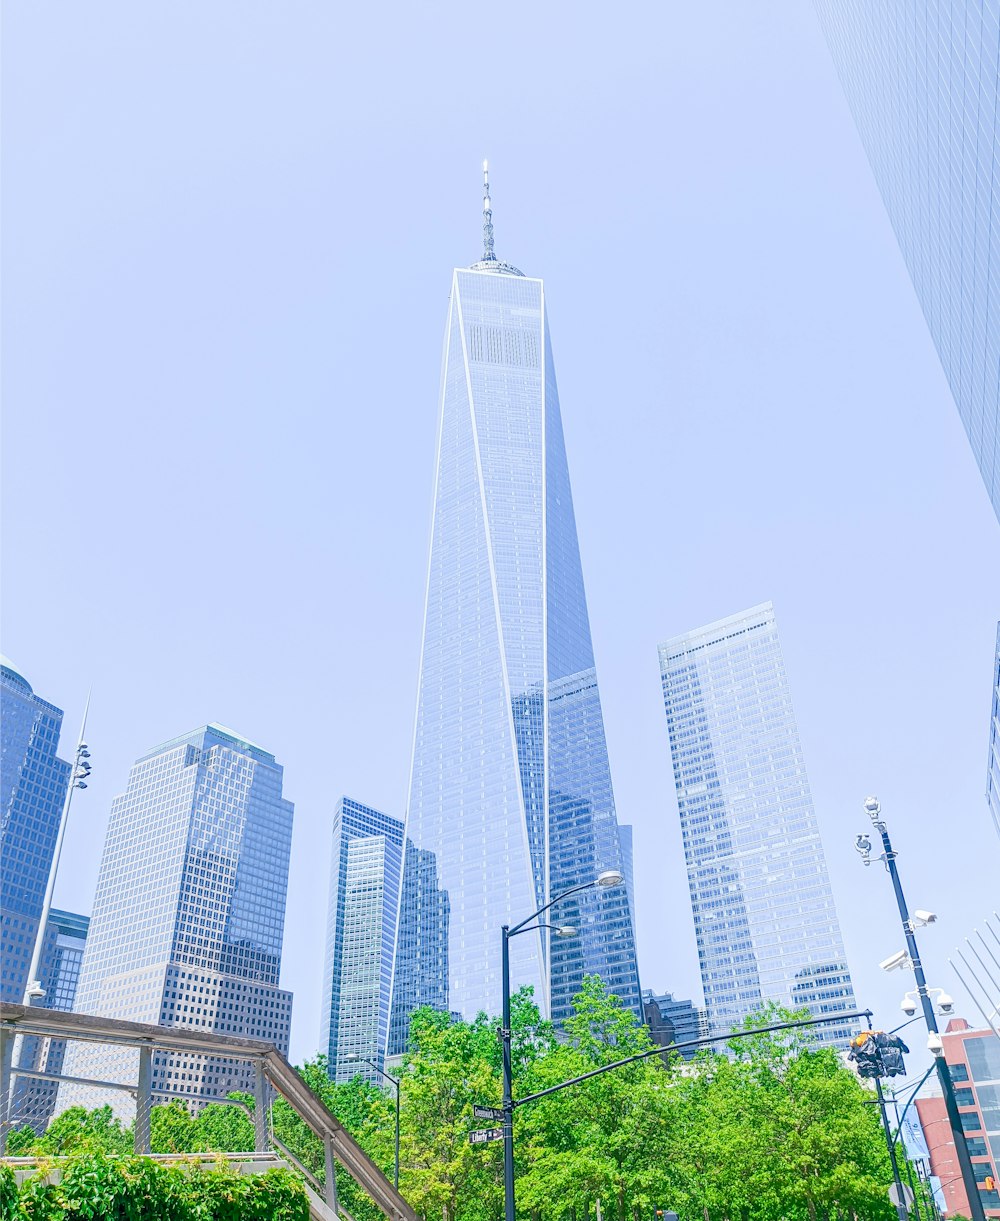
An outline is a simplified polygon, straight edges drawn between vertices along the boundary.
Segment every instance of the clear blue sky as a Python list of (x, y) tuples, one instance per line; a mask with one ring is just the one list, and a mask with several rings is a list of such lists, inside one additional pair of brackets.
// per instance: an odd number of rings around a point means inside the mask
[(451, 268), (479, 257), (480, 159), (491, 157), (498, 255), (545, 279), (619, 817), (634, 824), (642, 983), (700, 995), (657, 665), (658, 641), (770, 598), (775, 603), (800, 730), (859, 999), (893, 1023), (904, 977), (883, 978), (874, 964), (902, 945), (887, 879), (854, 855), (864, 795), (877, 791), (890, 818), (913, 903), (941, 914), (924, 940), (930, 979), (957, 991), (945, 955), (997, 903), (997, 845), (984, 800), (992, 651), (1000, 603), (1000, 535), (809, 2), (588, 5), (112, 4), (15, 0), (4, 8), (4, 647), (40, 693), (67, 709), (66, 754), (91, 681), (94, 784), (76, 800), (57, 904), (89, 911), (110, 802), (140, 752), (213, 719), (274, 750), (297, 808), (282, 981), (295, 992), (294, 1057), (316, 1049), (332, 810), (341, 792), (402, 816), (407, 785), (428, 543), (440, 356)]

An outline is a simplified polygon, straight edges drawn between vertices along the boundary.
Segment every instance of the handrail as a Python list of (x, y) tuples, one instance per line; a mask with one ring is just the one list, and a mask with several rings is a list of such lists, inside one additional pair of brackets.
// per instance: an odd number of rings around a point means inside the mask
[(265, 1041), (54, 1010), (0, 1002), (0, 1024), (10, 1033), (116, 1044), (253, 1060), (261, 1064), (266, 1078), (318, 1137), (328, 1143), (334, 1156), (391, 1221), (417, 1221), (416, 1213), (317, 1095), (307, 1085), (276, 1046)]

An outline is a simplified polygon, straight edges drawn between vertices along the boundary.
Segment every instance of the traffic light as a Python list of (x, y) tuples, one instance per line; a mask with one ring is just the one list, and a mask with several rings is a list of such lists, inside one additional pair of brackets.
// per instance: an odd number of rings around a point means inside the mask
[(993, 1176), (987, 1175), (983, 1181), (984, 1190), (991, 1192), (996, 1189), (996, 1181)]

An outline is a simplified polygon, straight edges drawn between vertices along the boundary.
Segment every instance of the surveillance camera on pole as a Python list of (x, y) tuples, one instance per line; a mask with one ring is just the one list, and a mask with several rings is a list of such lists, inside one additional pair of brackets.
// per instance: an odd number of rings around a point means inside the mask
[(900, 1008), (906, 1016), (911, 1017), (916, 1013), (917, 1005), (916, 1000), (912, 994), (907, 993), (900, 1003)]
[(913, 911), (912, 922), (915, 927), (925, 927), (938, 921), (935, 913), (919, 909)]
[(880, 969), (887, 972), (890, 972), (895, 970), (906, 969), (911, 966), (911, 960), (907, 950), (904, 949), (890, 956), (879, 963)]

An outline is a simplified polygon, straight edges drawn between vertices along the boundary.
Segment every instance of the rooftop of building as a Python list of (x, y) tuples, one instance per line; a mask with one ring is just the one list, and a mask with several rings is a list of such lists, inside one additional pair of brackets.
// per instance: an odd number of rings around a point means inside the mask
[(31, 685), (23, 674), (14, 664), (10, 659), (0, 654), (0, 674), (15, 685), (21, 687), (29, 694), (33, 693)]
[(260, 761), (276, 766), (275, 756), (260, 746), (219, 723), (211, 722), (199, 728), (162, 743), (143, 754), (136, 762), (141, 762), (183, 745), (189, 744), (203, 746), (206, 738), (214, 738), (219, 743), (233, 746)]

